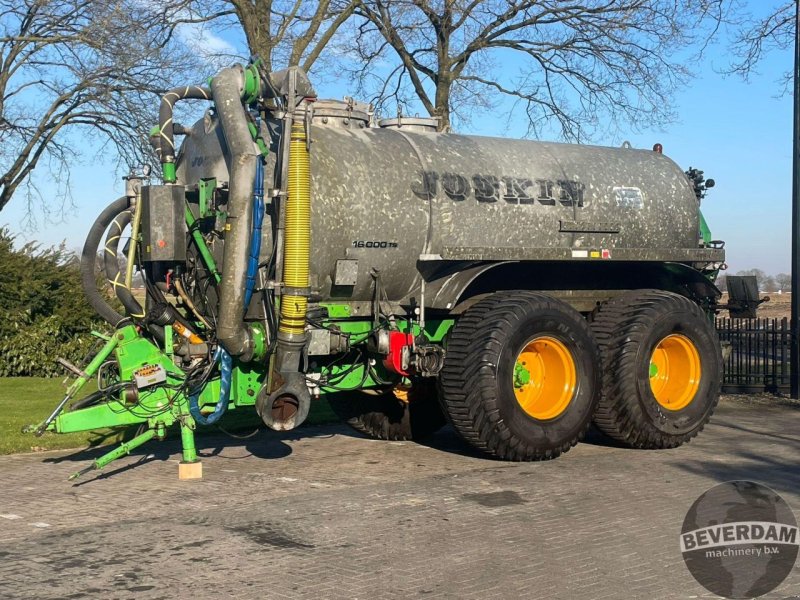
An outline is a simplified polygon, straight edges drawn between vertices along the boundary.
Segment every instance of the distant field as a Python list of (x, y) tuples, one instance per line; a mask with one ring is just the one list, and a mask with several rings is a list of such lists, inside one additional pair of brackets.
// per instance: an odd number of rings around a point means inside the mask
[[(769, 301), (761, 304), (758, 309), (758, 314), (759, 318), (790, 318), (791, 312), (791, 293), (773, 293), (763, 294), (762, 292), (761, 297), (769, 297)], [(728, 300), (728, 294), (724, 293), (721, 301), (725, 304)], [(723, 311), (719, 316), (724, 317), (728, 316), (727, 311)]]
[(762, 294), (762, 297), (767, 296), (771, 299), (759, 306), (758, 313), (760, 318), (789, 318), (791, 315), (791, 293), (771, 293), (769, 294)]
[[(61, 449), (84, 448), (118, 443), (132, 434), (132, 428), (63, 434), (46, 433), (40, 438), (20, 432), (23, 426), (43, 421), (63, 397), (65, 389), (61, 379), (39, 378), (0, 378), (0, 454), (6, 454)], [(220, 424), (228, 431), (247, 431), (263, 425), (254, 410), (245, 408), (225, 415)], [(335, 421), (336, 417), (326, 401), (314, 401), (306, 423), (317, 424)], [(219, 431), (216, 426), (198, 429), (200, 434)]]

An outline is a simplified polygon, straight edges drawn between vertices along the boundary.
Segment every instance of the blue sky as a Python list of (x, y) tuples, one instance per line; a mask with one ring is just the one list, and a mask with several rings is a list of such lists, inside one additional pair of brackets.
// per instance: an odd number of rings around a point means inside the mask
[[(679, 116), (675, 123), (638, 132), (625, 131), (597, 142), (616, 146), (626, 139), (636, 147), (649, 148), (657, 141), (663, 144), (665, 153), (685, 169), (692, 166), (702, 169), (717, 183), (704, 202), (703, 211), (715, 238), (725, 240), (731, 272), (757, 267), (773, 274), (790, 271), (792, 123), (792, 100), (789, 94), (779, 97), (781, 91), (780, 76), (791, 66), (792, 52), (773, 51), (759, 66), (759, 72), (746, 82), (735, 76), (721, 76), (718, 71), (728, 64), (725, 41), (721, 40), (705, 54), (704, 60), (696, 65), (696, 78), (671, 99)], [(73, 195), (76, 207), (53, 211), (61, 218), (56, 220), (44, 218), (39, 208), (34, 208), (35, 226), (28, 224), (28, 208), (24, 198), (18, 196), (0, 215), (0, 225), (7, 225), (23, 240), (34, 239), (48, 245), (66, 242), (68, 248), (79, 249), (92, 222), (101, 209), (125, 190), (112, 161), (98, 160), (88, 148), (87, 157), (72, 169)], [(495, 128), (486, 125), (489, 121), (476, 118), (470, 133), (506, 135), (505, 118)], [(340, 97), (348, 92), (345, 86), (317, 87), (321, 96)]]
[(634, 146), (649, 148), (657, 141), (663, 144), (665, 153), (685, 169), (692, 166), (705, 170), (705, 176), (715, 179), (716, 184), (704, 201), (702, 208), (715, 239), (726, 240), (727, 261), (732, 271), (759, 267), (769, 273), (789, 272), (791, 259), (792, 127), (793, 110), (791, 93), (778, 98), (783, 86), (777, 81), (792, 64), (792, 52), (774, 52), (760, 65), (758, 74), (747, 83), (736, 77), (724, 77), (715, 72), (715, 67), (725, 66), (727, 58), (722, 54), (711, 54), (708, 61), (698, 66), (697, 81), (676, 96), (675, 102), (680, 114), (679, 122), (665, 127), (663, 132), (656, 129), (627, 137)]

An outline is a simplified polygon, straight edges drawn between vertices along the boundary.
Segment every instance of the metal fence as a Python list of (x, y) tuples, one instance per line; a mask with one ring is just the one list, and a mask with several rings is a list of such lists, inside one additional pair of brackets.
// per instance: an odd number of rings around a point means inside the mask
[(790, 362), (790, 334), (789, 319), (784, 317), (780, 319), (742, 319), (720, 318), (716, 319), (716, 327), (723, 346), (725, 359), (724, 367), (723, 392), (730, 393), (788, 392), (790, 384), (789, 374)]

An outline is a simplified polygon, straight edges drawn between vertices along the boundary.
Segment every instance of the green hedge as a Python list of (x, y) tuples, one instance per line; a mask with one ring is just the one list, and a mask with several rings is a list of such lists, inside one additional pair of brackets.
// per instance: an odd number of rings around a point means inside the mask
[(54, 362), (59, 355), (77, 363), (81, 362), (94, 341), (89, 334), (93, 328), (102, 328), (103, 324), (86, 301), (80, 283), (79, 259), (62, 246), (44, 248), (33, 242), (15, 248), (15, 237), (5, 228), (0, 228), (0, 376), (50, 376), (62, 374), (63, 370)]

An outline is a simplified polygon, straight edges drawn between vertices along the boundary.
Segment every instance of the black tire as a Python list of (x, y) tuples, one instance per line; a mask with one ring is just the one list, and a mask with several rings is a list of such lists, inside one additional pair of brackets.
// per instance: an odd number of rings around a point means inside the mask
[[(710, 418), (718, 402), (722, 376), (721, 347), (715, 330), (706, 314), (697, 304), (680, 295), (658, 290), (640, 290), (626, 293), (604, 304), (590, 325), (600, 348), (603, 375), (601, 401), (594, 419), (597, 427), (611, 437), (635, 448), (674, 448), (688, 441), (699, 433)], [(668, 336), (688, 339), (695, 348), (700, 362), (699, 377), (678, 374), (676, 385), (684, 387), (688, 404), (675, 403), (676, 411), (668, 408), (669, 402), (658, 402), (651, 386), (651, 362), (656, 347), (662, 347)]]
[(373, 439), (400, 441), (419, 441), (430, 436), (446, 424), (446, 419), (435, 397), (436, 391), (434, 386), (425, 379), (414, 383), (406, 401), (400, 400), (392, 390), (371, 392), (366, 391), (340, 392), (328, 396), (329, 404), (337, 416), (357, 431)]
[[(599, 389), (598, 352), (585, 319), (567, 304), (541, 293), (525, 291), (498, 292), (478, 302), (462, 315), (448, 336), (444, 366), (439, 378), (440, 400), (450, 421), (461, 437), (476, 448), (497, 458), (520, 461), (552, 459), (567, 451), (581, 440), (589, 426), (597, 404)], [(515, 369), (520, 352), (539, 340), (555, 338), (568, 352), (576, 376), (563, 411), (548, 419), (535, 418), (525, 410), (515, 396)]]

